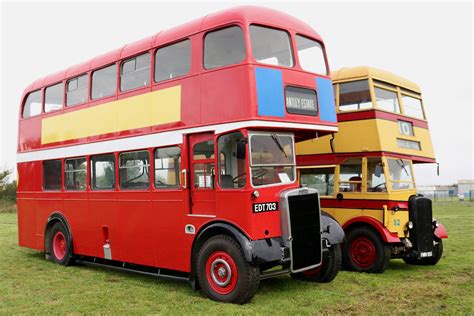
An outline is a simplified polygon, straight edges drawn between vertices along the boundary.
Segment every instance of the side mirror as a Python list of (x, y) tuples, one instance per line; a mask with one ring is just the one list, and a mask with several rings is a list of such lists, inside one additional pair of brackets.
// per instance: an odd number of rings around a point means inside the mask
[(237, 160), (238, 159), (245, 159), (246, 157), (246, 143), (243, 141), (239, 141), (236, 146), (237, 146), (236, 151)]

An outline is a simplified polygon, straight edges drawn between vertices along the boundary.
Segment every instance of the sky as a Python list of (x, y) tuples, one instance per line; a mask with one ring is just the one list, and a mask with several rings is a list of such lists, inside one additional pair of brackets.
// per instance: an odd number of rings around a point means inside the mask
[[(415, 167), (417, 185), (456, 183), (460, 179), (474, 179), (473, 114), (473, 2), (358, 2), (257, 2), (258, 5), (273, 8), (297, 17), (310, 25), (322, 36), (326, 46), (331, 69), (363, 65), (376, 67), (395, 73), (419, 84), (422, 90), (436, 157), (440, 165), (440, 175), (436, 176), (436, 166), (432, 164)], [(111, 2), (16, 2), (1, 2), (0, 8), (1, 12), (0, 145), (0, 167), (14, 168), (16, 163), (17, 124), (19, 103), (24, 88), (36, 79), (84, 61), (129, 43), (213, 12), (246, 2)]]

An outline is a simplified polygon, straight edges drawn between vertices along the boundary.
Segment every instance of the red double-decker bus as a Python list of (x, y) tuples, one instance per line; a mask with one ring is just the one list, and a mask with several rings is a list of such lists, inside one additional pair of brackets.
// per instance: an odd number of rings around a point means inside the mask
[(18, 210), (19, 242), (22, 246), (44, 251), (46, 258), (65, 266), (75, 262), (93, 265), (101, 265), (163, 277), (189, 280), (195, 289), (201, 288), (208, 297), (219, 301), (241, 303), (249, 301), (256, 292), (260, 279), (287, 273), (308, 280), (327, 282), (334, 278), (340, 268), (340, 246), (344, 233), (331, 217), (321, 217), (317, 190), (297, 187), (294, 142), (337, 131), (333, 93), (323, 41), (317, 33), (303, 22), (280, 12), (256, 7), (241, 7), (217, 13), (157, 34), (36, 81), (25, 89), (19, 119), (18, 160)]

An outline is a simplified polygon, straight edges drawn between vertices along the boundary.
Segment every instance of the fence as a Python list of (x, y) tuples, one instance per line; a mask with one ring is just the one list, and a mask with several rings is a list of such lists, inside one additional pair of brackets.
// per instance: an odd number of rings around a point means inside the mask
[(443, 201), (448, 202), (463, 201), (474, 202), (474, 190), (471, 190), (462, 194), (456, 194), (455, 195), (454, 190), (435, 190), (431, 191), (418, 191), (419, 194), (423, 194), (424, 196), (429, 198), (433, 200), (434, 201)]

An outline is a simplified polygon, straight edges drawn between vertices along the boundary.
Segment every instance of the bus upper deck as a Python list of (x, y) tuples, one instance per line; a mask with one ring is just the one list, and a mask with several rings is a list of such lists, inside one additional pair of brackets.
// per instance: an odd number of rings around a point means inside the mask
[[(343, 68), (332, 73), (337, 109), (337, 117), (339, 124), (339, 131), (331, 142), (331, 136), (322, 137), (298, 145), (299, 164), (303, 165), (312, 160), (311, 156), (338, 153), (380, 153), (391, 154), (395, 156), (402, 156), (416, 163), (435, 163), (435, 158), (420, 89), (417, 84), (392, 73), (371, 67), (354, 67), (352, 68)], [(356, 138), (354, 131), (358, 131)]]
[[(22, 153), (40, 149), (94, 142), (168, 131), (184, 130), (188, 132), (210, 130), (217, 131), (241, 127), (270, 128), (293, 128), (302, 132), (296, 134), (297, 140), (314, 137), (314, 132), (308, 134), (308, 130), (317, 131), (320, 135), (337, 129), (329, 70), (323, 42), (318, 34), (305, 23), (279, 12), (262, 8), (242, 7), (213, 14), (144, 39), (36, 81), (25, 90), (20, 116), (19, 161), (29, 160), (28, 155)], [(179, 133), (167, 134), (167, 139), (175, 141)]]

